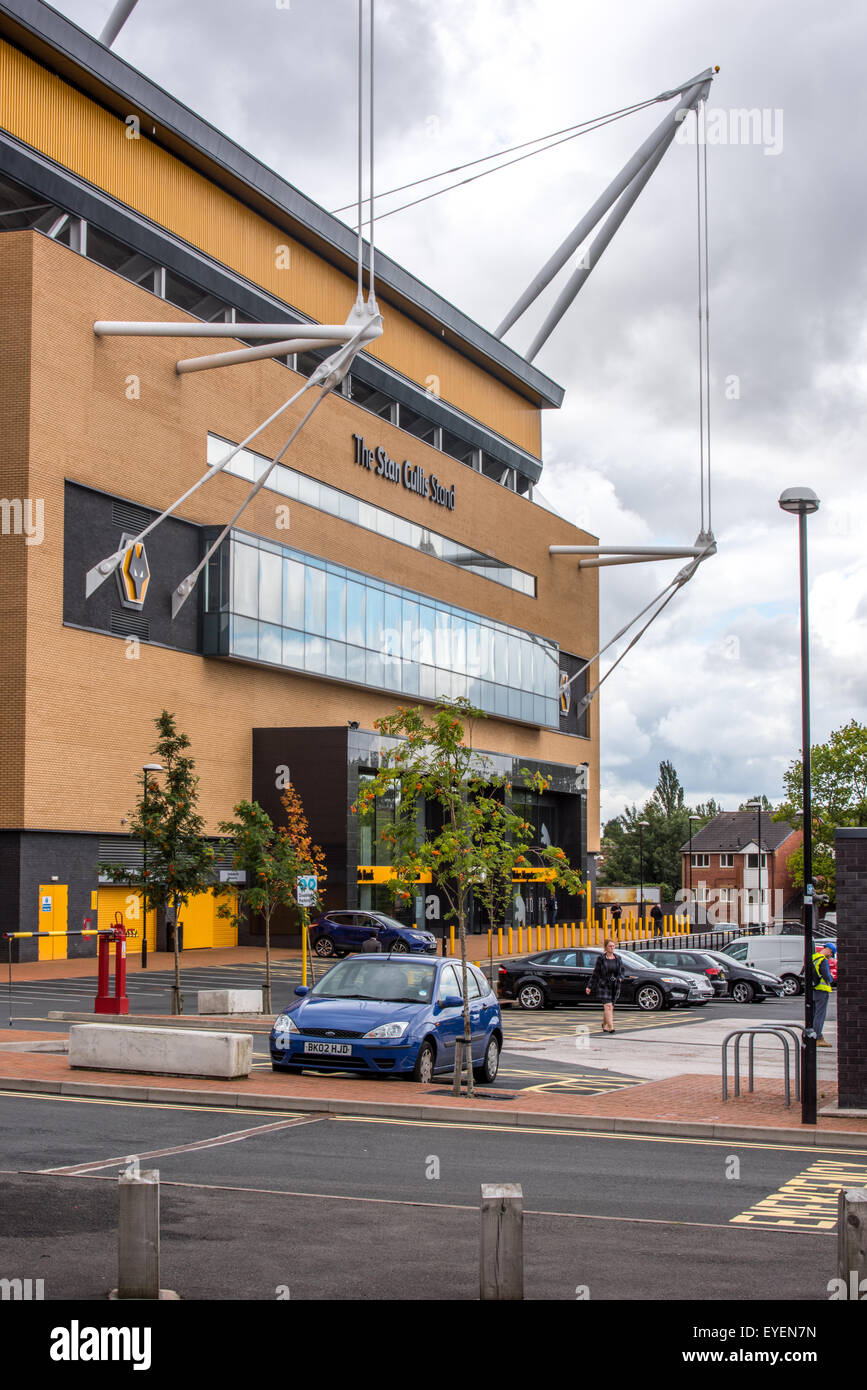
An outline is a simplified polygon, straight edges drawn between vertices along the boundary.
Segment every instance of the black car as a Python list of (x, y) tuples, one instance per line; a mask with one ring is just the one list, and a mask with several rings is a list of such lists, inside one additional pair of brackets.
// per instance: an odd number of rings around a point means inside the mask
[(682, 972), (702, 974), (711, 982), (716, 999), (729, 994), (728, 971), (718, 958), (703, 950), (649, 948), (638, 951), (642, 957), (646, 956), (655, 966)]
[(705, 953), (724, 967), (728, 976), (729, 996), (733, 1001), (740, 1004), (764, 1002), (767, 998), (785, 997), (787, 993), (786, 988), (781, 978), (771, 973), (738, 961), (727, 955), (711, 951)]
[[(559, 1004), (595, 1004), (594, 997), (586, 994), (600, 949), (581, 948), (544, 951), (499, 966), (497, 991), (500, 1001), (515, 1000), (523, 1009), (534, 1010), (555, 1007)], [(714, 996), (711, 986), (700, 977), (659, 969), (632, 951), (618, 950), (625, 967), (619, 1003), (634, 1005), (644, 1011), (654, 1011), (678, 1005), (705, 1003)]]

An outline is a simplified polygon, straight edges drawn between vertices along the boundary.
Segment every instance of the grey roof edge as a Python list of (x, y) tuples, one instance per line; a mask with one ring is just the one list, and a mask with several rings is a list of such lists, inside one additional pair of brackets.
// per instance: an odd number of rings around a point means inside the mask
[(867, 838), (867, 827), (835, 827), (835, 839), (863, 839)]
[[(158, 143), (267, 218), (292, 222), (292, 233), (345, 272), (354, 275), (356, 239), (351, 228), (325, 210), (68, 19), (40, 0), (0, 0), (0, 34), (118, 115), (146, 114), (161, 128)], [(500, 377), (542, 408), (560, 407), (566, 390), (388, 257), (378, 252), (376, 260), (377, 276), (398, 308), (428, 329), (446, 329), (445, 342)]]

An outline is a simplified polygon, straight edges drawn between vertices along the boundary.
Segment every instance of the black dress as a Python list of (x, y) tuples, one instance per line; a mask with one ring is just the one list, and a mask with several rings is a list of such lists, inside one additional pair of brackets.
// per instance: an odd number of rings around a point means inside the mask
[(595, 986), (595, 992), (597, 1000), (602, 1003), (615, 1003), (620, 996), (621, 979), (623, 972), (623, 963), (620, 957), (615, 953), (612, 959), (608, 959), (604, 954), (598, 957), (595, 965), (591, 983)]

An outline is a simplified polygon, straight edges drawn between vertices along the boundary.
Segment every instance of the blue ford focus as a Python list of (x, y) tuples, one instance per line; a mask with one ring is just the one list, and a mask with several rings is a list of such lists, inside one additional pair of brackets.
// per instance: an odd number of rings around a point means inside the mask
[[(464, 1035), (460, 960), (386, 956), (370, 954), (339, 961), (313, 988), (298, 986), (299, 1001), (277, 1017), (269, 1038), (273, 1070), (328, 1070), (411, 1075), (415, 1081), (429, 1082), (436, 1073), (454, 1070), (456, 1039)], [(496, 1079), (502, 1045), (502, 1019), (496, 996), (479, 968), (468, 963), (467, 975), (473, 1073), (479, 1083), (490, 1083)]]

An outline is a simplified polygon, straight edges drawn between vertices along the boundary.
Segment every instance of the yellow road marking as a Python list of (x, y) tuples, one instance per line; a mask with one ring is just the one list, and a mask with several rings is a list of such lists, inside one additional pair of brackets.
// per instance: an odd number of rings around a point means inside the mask
[(847, 1163), (823, 1158), (789, 1180), (778, 1189), (756, 1203), (746, 1211), (732, 1218), (732, 1222), (766, 1227), (816, 1231), (834, 1231), (837, 1225), (838, 1191), (842, 1188), (867, 1186), (867, 1162)]

